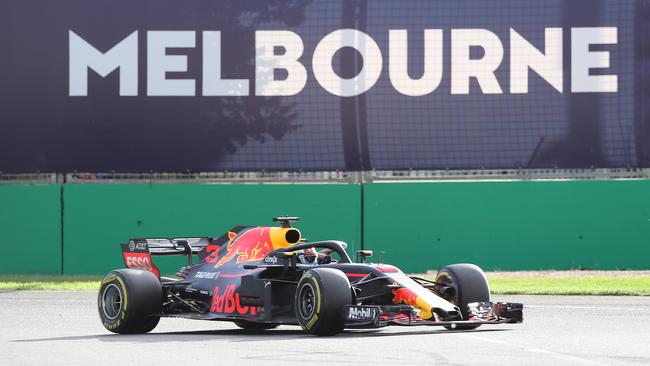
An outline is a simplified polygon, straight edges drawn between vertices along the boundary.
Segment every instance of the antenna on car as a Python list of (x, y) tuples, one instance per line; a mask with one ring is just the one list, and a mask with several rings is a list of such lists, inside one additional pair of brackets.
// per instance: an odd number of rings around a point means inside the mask
[(286, 216), (280, 216), (272, 218), (273, 222), (279, 222), (282, 228), (290, 228), (291, 226), (291, 222), (295, 222), (299, 221), (299, 217), (292, 217), (288, 216), (284, 215)]

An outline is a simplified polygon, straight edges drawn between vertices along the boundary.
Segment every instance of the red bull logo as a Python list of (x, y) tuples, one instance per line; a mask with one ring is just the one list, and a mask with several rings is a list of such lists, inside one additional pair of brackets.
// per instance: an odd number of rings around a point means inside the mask
[(429, 319), (433, 317), (433, 314), (431, 310), (431, 305), (423, 298), (419, 296), (412, 290), (408, 288), (401, 288), (392, 291), (394, 296), (392, 300), (394, 304), (403, 304), (410, 305), (416, 308), (420, 309), (419, 317), (423, 319)]
[(274, 249), (271, 241), (270, 232), (270, 228), (266, 227), (258, 227), (247, 231), (238, 236), (232, 232), (228, 233), (230, 239), (226, 247), (226, 253), (219, 260), (217, 252), (213, 252), (206, 260), (207, 263), (217, 262), (213, 267), (216, 268), (236, 258), (236, 264), (240, 263), (261, 260), (267, 254)]
[(416, 305), (417, 298), (417, 294), (414, 293), (411, 289), (405, 288), (401, 288), (392, 291), (394, 296), (392, 300), (394, 304), (404, 304), (414, 306)]

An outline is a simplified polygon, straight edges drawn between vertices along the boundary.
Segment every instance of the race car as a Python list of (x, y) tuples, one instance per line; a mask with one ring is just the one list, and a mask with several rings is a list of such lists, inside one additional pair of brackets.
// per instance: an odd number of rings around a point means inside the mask
[[(432, 280), (407, 275), (395, 266), (379, 263), (366, 263), (372, 252), (365, 250), (357, 251), (355, 261), (347, 254), (345, 242), (335, 240), (308, 242), (292, 224), (298, 217), (275, 217), (278, 226), (236, 226), (220, 237), (172, 238), (136, 238), (120, 245), (127, 268), (111, 271), (102, 281), (98, 297), (99, 316), (104, 327), (113, 333), (145, 333), (154, 329), (162, 316), (204, 320), (230, 321), (247, 330), (271, 329), (281, 325), (299, 325), (307, 333), (328, 337), (353, 328), (377, 328), (390, 325), (413, 326), (417, 325), (442, 326), (448, 329), (467, 330), (486, 324), (518, 323), (523, 321), (523, 305), (518, 303), (491, 303), (489, 287), (482, 269), (472, 264), (454, 264), (443, 267)], [(174, 278), (162, 277), (151, 256), (187, 255), (188, 265), (180, 269)], [(196, 255), (199, 263), (193, 263)]]

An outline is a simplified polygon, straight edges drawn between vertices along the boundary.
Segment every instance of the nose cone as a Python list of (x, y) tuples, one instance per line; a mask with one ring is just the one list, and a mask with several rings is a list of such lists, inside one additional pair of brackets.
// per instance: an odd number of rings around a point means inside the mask
[(430, 319), (433, 315), (432, 310), (432, 306), (423, 298), (410, 288), (400, 288), (393, 291), (394, 296), (392, 300), (394, 304), (404, 304), (413, 306), (420, 309), (419, 316), (424, 319)]
[(438, 319), (442, 320), (443, 321), (448, 321), (459, 320), (461, 319), (461, 315), (459, 310), (457, 309), (448, 311), (440, 308), (433, 308), (432, 311), (437, 315)]
[(393, 303), (410, 305), (420, 310), (419, 317), (423, 319), (430, 319), (434, 317), (434, 313), (439, 319), (446, 320), (456, 320), (460, 318), (460, 314), (459, 310), (456, 306), (440, 297), (413, 280), (400, 271), (395, 273), (385, 272), (383, 273), (393, 279), (401, 288), (393, 290)]

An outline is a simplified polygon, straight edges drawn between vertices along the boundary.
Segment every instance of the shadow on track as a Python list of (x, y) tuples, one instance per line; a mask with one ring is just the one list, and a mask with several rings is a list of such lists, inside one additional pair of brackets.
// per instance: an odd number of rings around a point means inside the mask
[[(332, 337), (319, 337), (308, 335), (299, 328), (294, 329), (280, 329), (253, 331), (240, 329), (186, 331), (162, 332), (158, 333), (154, 332), (146, 334), (109, 334), (70, 336), (12, 340), (11, 342), (29, 343), (34, 342), (66, 341), (89, 340), (93, 339), (105, 342), (136, 342), (145, 343), (168, 342), (190, 342), (216, 340), (235, 342), (246, 342), (301, 339), (308, 337), (315, 339), (320, 338), (324, 340), (332, 339)], [(481, 329), (465, 331), (443, 330), (438, 329), (430, 330), (420, 330), (382, 331), (382, 329), (370, 329), (368, 330), (348, 330), (334, 337), (341, 338), (388, 337), (398, 336), (425, 335), (460, 333), (478, 333), (508, 331), (512, 329)]]

